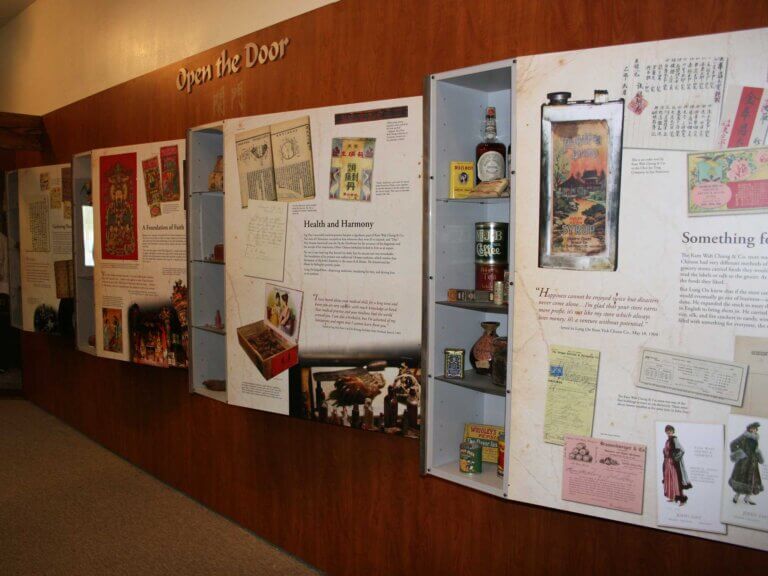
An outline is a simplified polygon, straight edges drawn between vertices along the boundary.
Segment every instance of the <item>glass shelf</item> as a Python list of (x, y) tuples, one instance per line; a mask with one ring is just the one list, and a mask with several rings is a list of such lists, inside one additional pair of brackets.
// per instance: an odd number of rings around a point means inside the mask
[(227, 334), (225, 328), (217, 328), (211, 325), (200, 325), (198, 326), (194, 326), (194, 328), (217, 334), (223, 335)]
[(196, 259), (191, 262), (206, 264), (225, 265), (225, 261), (223, 260), (218, 260), (208, 259), (204, 260)]
[(491, 375), (480, 375), (476, 373), (474, 369), (465, 370), (465, 377), (461, 379), (447, 377), (444, 375), (436, 376), (436, 379), (448, 383), (481, 392), (501, 396), (505, 396), (506, 392), (505, 388), (494, 385), (491, 380)]
[(452, 301), (437, 301), (436, 304), (440, 305), (460, 308), (472, 310), (502, 314), (508, 314), (508, 305), (506, 304), (498, 305), (491, 302), (474, 302)]
[(205, 191), (193, 191), (192, 194), (208, 195), (215, 196), (219, 196), (223, 197), (224, 193), (223, 191), (222, 191), (203, 190)]

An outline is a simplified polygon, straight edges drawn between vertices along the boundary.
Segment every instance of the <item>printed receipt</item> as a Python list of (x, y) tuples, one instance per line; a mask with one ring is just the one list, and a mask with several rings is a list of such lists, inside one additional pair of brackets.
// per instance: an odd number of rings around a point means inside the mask
[(642, 514), (644, 479), (647, 446), (616, 441), (607, 441), (588, 437), (567, 435), (565, 439), (562, 492), (562, 500), (575, 502), (638, 514)]
[(560, 346), (550, 346), (544, 429), (544, 441), (553, 444), (563, 445), (565, 434), (592, 435), (592, 429), (600, 353), (598, 351)]
[(748, 367), (744, 364), (668, 352), (649, 348), (644, 348), (642, 355), (638, 387), (650, 389), (734, 406), (742, 406)]

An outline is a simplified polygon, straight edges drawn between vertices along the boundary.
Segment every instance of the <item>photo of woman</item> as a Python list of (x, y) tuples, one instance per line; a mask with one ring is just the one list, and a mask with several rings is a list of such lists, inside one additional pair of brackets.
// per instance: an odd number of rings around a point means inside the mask
[(735, 463), (731, 476), (728, 483), (735, 493), (732, 500), (734, 504), (738, 503), (739, 497), (743, 495), (743, 501), (750, 505), (757, 505), (750, 497), (758, 494), (764, 490), (760, 474), (759, 465), (763, 463), (763, 457), (759, 447), (759, 436), (758, 432), (759, 422), (752, 422), (746, 426), (746, 431), (730, 443), (731, 461)]
[(668, 502), (678, 502), (681, 507), (687, 502), (688, 498), (684, 493), (684, 490), (690, 490), (692, 486), (688, 478), (683, 459), (684, 450), (679, 440), (675, 434), (675, 427), (668, 425), (664, 428), (667, 438), (663, 449), (662, 478), (664, 489), (664, 494)]

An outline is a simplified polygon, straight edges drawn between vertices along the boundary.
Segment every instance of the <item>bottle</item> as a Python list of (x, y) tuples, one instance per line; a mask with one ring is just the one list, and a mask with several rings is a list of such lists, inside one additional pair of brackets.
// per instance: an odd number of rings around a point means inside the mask
[(507, 165), (506, 158), (506, 146), (496, 139), (496, 114), (495, 107), (489, 106), (487, 108), (484, 133), (484, 139), (476, 146), (476, 184), (483, 182), (505, 178)]

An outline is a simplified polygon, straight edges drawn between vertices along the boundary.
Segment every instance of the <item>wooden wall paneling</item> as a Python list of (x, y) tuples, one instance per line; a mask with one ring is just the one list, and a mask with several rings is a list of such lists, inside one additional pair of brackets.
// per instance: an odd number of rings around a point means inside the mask
[(43, 146), (44, 133), (42, 117), (38, 116), (0, 112), (0, 149), (7, 150), (42, 150)]
[[(32, 401), (157, 477), (330, 574), (507, 574), (682, 573), (723, 574), (737, 569), (757, 573), (767, 554), (729, 545), (496, 499), (437, 479), (420, 477), (417, 442), (228, 406), (200, 396), (189, 396), (185, 371), (156, 369), (96, 358), (76, 351), (71, 340), (23, 333), (24, 391)], [(188, 127), (225, 118), (302, 108), (421, 94), (423, 77), (428, 73), (521, 55), (768, 26), (768, 4), (763, 0), (610, 1), (534, 2), (523, 0), (421, 0), (371, 0), (366, 2), (340, 1), (163, 68), (45, 115), (50, 151), (14, 155), (18, 167), (71, 159), (72, 154), (91, 149), (184, 137)], [(263, 43), (284, 37), (292, 38), (285, 59), (195, 87), (191, 95), (175, 91), (178, 67), (192, 68), (214, 62), (223, 48), (239, 53), (247, 41)]]

